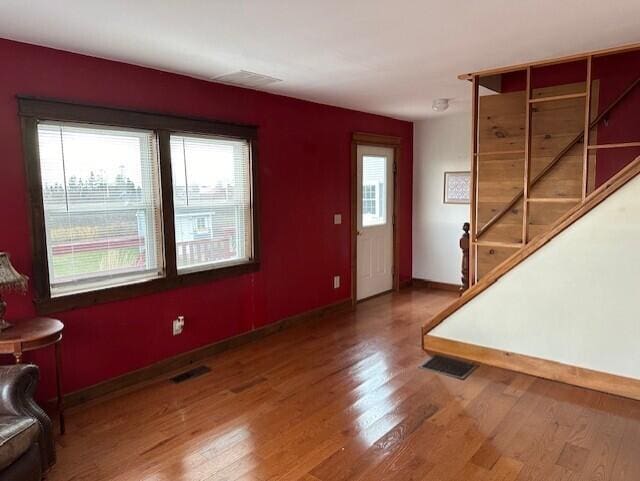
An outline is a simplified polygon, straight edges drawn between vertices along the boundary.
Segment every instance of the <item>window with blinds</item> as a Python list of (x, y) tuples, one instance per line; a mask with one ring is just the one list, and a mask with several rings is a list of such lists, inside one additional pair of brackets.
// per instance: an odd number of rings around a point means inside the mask
[(34, 253), (33, 282), (37, 311), (43, 314), (110, 301), (259, 270), (258, 222), (253, 207), (256, 201), (255, 186), (257, 127), (155, 113), (118, 109), (18, 96), (24, 139), (26, 173), (31, 190), (43, 194), (30, 196)]
[(202, 135), (177, 135), (171, 135), (170, 142), (173, 187), (176, 263), (178, 273), (202, 270), (246, 262), (252, 258), (252, 237), (251, 167), (249, 141)]
[(162, 276), (164, 271), (159, 173), (155, 133), (151, 131), (105, 127), (95, 125), (51, 122), (40, 122), (37, 128), (50, 293), (54, 297), (144, 281)]

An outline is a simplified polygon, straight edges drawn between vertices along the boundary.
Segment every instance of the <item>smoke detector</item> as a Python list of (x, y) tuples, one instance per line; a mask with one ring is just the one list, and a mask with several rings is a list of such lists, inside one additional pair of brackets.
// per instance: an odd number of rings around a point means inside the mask
[(442, 112), (448, 109), (449, 105), (449, 99), (443, 98), (439, 98), (441, 99), (435, 99), (433, 102), (432, 107), (434, 111), (438, 112)]
[(282, 79), (244, 70), (243, 70), (211, 78), (213, 81), (226, 84), (249, 88), (259, 88), (264, 86), (282, 81)]

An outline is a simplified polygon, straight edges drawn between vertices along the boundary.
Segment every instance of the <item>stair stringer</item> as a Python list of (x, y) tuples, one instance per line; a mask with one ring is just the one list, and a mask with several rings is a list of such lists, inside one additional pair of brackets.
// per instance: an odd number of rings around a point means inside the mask
[(426, 326), (423, 333), (424, 350), (467, 359), (630, 397), (640, 399), (640, 311), (636, 304), (640, 298), (640, 184), (639, 157), (587, 201), (559, 221), (548, 237), (522, 249), (513, 259), (496, 268), (496, 275), (478, 283), (447, 310)]

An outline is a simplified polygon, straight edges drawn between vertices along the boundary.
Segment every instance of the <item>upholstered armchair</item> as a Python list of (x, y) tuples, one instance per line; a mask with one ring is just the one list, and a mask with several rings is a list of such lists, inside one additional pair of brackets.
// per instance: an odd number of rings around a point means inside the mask
[(39, 371), (36, 365), (13, 365), (11, 366), (0, 366), (0, 481), (39, 481), (55, 462), (55, 450), (52, 423), (43, 410), (34, 402), (33, 395), (38, 384)]

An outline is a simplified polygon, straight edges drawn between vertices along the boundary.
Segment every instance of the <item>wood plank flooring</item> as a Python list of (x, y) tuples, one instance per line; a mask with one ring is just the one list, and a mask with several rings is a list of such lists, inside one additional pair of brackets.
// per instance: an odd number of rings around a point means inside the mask
[(205, 362), (212, 372), (177, 385), (164, 378), (69, 410), (66, 436), (58, 439), (58, 463), (48, 477), (48, 481), (265, 481), (269, 480), (332, 481), (358, 480), (363, 481), (527, 481), (531, 480), (600, 481), (640, 480), (640, 402), (616, 397), (488, 367), (480, 367), (464, 382), (417, 368), (427, 358), (420, 348), (420, 325), (456, 298), (451, 292), (409, 289), (360, 303), (355, 312), (328, 316), (212, 357)]

